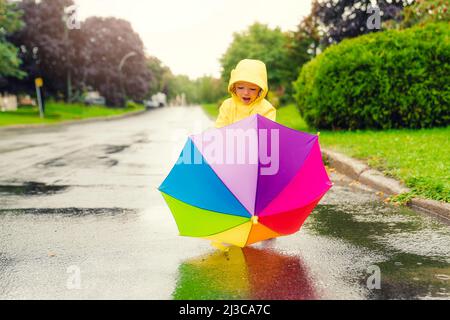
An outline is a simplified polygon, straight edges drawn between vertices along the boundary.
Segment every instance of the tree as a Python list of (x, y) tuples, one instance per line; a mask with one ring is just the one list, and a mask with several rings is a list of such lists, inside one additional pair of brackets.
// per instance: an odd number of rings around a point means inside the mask
[(150, 82), (150, 86), (148, 96), (150, 96), (158, 92), (162, 92), (169, 96), (169, 85), (170, 79), (173, 75), (170, 69), (166, 66), (164, 66), (162, 62), (156, 57), (151, 56), (147, 58), (147, 65), (150, 72), (152, 76), (152, 78)]
[[(288, 79), (290, 83), (291, 83), (297, 79), (303, 65), (320, 53), (320, 42), (321, 36), (319, 30), (319, 23), (318, 18), (313, 14), (316, 12), (318, 4), (317, 0), (313, 0), (311, 13), (302, 20), (297, 27), (297, 30), (290, 34), (288, 45), (288, 59), (291, 65), (290, 72)], [(290, 84), (287, 88), (287, 95), (291, 97), (293, 93), (292, 91), (293, 87)]]
[(173, 100), (178, 96), (184, 94), (188, 103), (212, 103), (216, 102), (226, 94), (226, 87), (221, 80), (210, 76), (205, 76), (192, 80), (188, 76), (182, 75), (173, 75), (170, 69), (166, 66), (156, 57), (151, 56), (147, 58), (147, 65), (153, 77), (150, 82), (150, 89), (148, 95), (148, 97), (158, 92), (162, 92), (166, 94), (169, 100)]
[(194, 84), (195, 86), (197, 102), (200, 103), (216, 103), (227, 94), (226, 84), (220, 79), (215, 78), (211, 76), (204, 76), (195, 80)]
[[(33, 92), (34, 78), (43, 77), (47, 93), (58, 98), (63, 97), (69, 102), (80, 97), (83, 92), (89, 87), (100, 92), (106, 99), (108, 105), (124, 105), (126, 99), (125, 95), (136, 100), (140, 100), (147, 94), (151, 75), (147, 67), (142, 42), (138, 34), (134, 32), (130, 24), (122, 19), (90, 17), (77, 28), (68, 28), (66, 9), (74, 5), (73, 0), (23, 0), (17, 4), (24, 13), (25, 28), (11, 35), (10, 40), (20, 48), (20, 57), (24, 61), (23, 68), (29, 76), (21, 81), (9, 79), (9, 86), (19, 91)], [(122, 58), (130, 52), (134, 53), (123, 64), (123, 68), (119, 69)]]
[(24, 26), (21, 20), (21, 13), (17, 8), (16, 4), (8, 2), (5, 0), (0, 0), (0, 77), (12, 77), (21, 78), (25, 76), (24, 72), (19, 69), (21, 61), (18, 57), (18, 48), (8, 41), (6, 36), (20, 29)]
[(403, 14), (403, 20), (401, 26), (404, 28), (413, 26), (417, 24), (422, 24), (432, 22), (450, 22), (450, 14), (448, 13), (449, 5), (448, 1), (440, 0), (418, 0), (413, 4), (404, 9)]
[(376, 28), (372, 29), (367, 27), (367, 23), (370, 17), (378, 12), (368, 10), (371, 5), (375, 2), (378, 9), (379, 7), (380, 20), (381, 22), (393, 19), (401, 20), (401, 12), (403, 8), (415, 0), (375, 0), (377, 1), (367, 0), (318, 0), (314, 14), (318, 19), (323, 32), (322, 43), (325, 46), (339, 42), (345, 38), (351, 38), (360, 35), (380, 30)]
[(197, 101), (197, 96), (194, 83), (187, 75), (172, 75), (168, 80), (168, 87), (169, 89), (168, 94), (168, 98), (171, 100), (175, 98), (184, 94), (187, 102), (190, 103)]
[(89, 17), (81, 26), (85, 35), (86, 45), (85, 49), (88, 57), (85, 67), (86, 69), (85, 84), (98, 90), (106, 98), (108, 105), (123, 105), (127, 97), (138, 101), (143, 99), (147, 95), (152, 78), (145, 55), (142, 41), (138, 34), (133, 30), (130, 23), (122, 19), (112, 18)]
[(289, 35), (283, 32), (278, 28), (272, 29), (263, 24), (255, 23), (246, 30), (239, 33), (234, 33), (232, 42), (220, 60), (222, 67), (222, 78), (224, 83), (228, 83), (231, 71), (239, 61), (246, 58), (262, 60), (267, 65), (268, 75), (269, 87), (275, 89), (281, 96), (286, 88), (290, 84), (288, 79), (291, 73), (288, 57), (288, 49)]
[(82, 68), (84, 55), (81, 53), (83, 49), (82, 37), (82, 30), (68, 30), (64, 18), (64, 9), (75, 4), (72, 0), (43, 0), (39, 2), (32, 0), (25, 0), (18, 2), (18, 6), (23, 12), (24, 28), (10, 36), (11, 41), (21, 49), (19, 56), (24, 62), (22, 68), (29, 75), (21, 81), (10, 81), (10, 86), (23, 90), (34, 92), (34, 78), (39, 77), (44, 78), (45, 86), (47, 92), (56, 96), (64, 96), (67, 100), (71, 100), (72, 87), (80, 90), (82, 86)]

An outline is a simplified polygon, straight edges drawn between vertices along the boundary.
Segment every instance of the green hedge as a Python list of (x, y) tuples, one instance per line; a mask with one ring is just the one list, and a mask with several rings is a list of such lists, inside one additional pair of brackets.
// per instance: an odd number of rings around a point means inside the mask
[(438, 23), (402, 30), (392, 30), (374, 33), (343, 41), (330, 47), (303, 67), (297, 80), (294, 84), (296, 102), (300, 112), (310, 127), (328, 129), (356, 129), (373, 128), (378, 129), (401, 128), (422, 128), (449, 125), (450, 115), (450, 26), (444, 23)]

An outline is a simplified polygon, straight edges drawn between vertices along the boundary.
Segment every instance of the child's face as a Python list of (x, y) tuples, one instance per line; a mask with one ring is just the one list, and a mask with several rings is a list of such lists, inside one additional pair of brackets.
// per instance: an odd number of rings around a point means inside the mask
[(259, 95), (260, 90), (259, 86), (256, 85), (252, 83), (246, 82), (237, 82), (235, 85), (235, 93), (244, 104), (248, 105), (255, 101), (255, 100)]

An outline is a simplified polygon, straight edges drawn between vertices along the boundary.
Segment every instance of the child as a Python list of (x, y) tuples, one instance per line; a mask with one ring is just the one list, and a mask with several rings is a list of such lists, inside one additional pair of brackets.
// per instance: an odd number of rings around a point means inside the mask
[(234, 70), (232, 70), (228, 88), (231, 97), (224, 101), (220, 108), (219, 115), (215, 124), (216, 128), (226, 126), (243, 119), (251, 115), (259, 114), (268, 118), (274, 121), (276, 120), (276, 110), (265, 98), (268, 92), (267, 75), (266, 67), (263, 62), (258, 60), (244, 59), (239, 62)]
[[(228, 88), (231, 97), (224, 101), (220, 108), (219, 115), (215, 124), (216, 128), (226, 126), (243, 119), (251, 115), (259, 114), (268, 118), (275, 122), (276, 118), (276, 110), (265, 98), (268, 92), (266, 65), (263, 62), (258, 60), (244, 59), (239, 62), (234, 70), (232, 70)], [(225, 252), (229, 250), (228, 244), (212, 241), (213, 246)]]

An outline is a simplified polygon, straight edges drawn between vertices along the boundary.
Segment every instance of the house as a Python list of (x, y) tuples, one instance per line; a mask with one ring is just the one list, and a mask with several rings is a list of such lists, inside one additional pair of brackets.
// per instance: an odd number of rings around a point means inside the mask
[(15, 95), (11, 95), (5, 94), (4, 95), (0, 94), (0, 110), (1, 112), (10, 111), (17, 111), (18, 101), (16, 96)]

